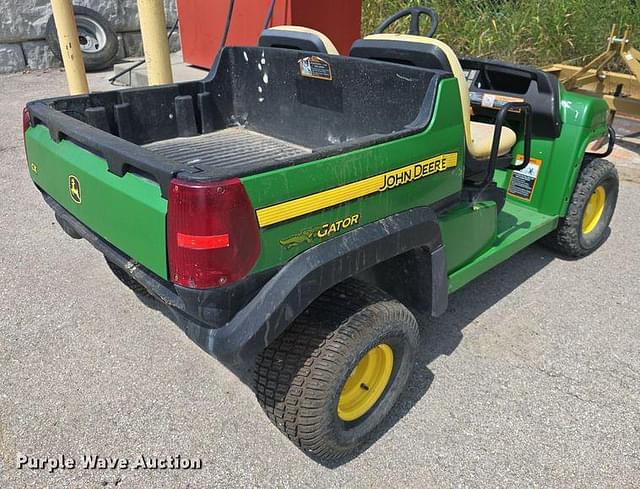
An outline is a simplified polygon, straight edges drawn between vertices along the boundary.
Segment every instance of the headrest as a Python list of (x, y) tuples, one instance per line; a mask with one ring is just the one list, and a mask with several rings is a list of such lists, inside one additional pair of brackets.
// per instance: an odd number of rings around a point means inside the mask
[(270, 47), (291, 49), (321, 53), (322, 54), (339, 54), (336, 48), (330, 39), (320, 32), (309, 28), (297, 26), (284, 25), (264, 30), (260, 36), (258, 44), (261, 47)]
[(353, 57), (364, 58), (390, 62), (430, 69), (437, 69), (451, 72), (452, 70), (446, 53), (441, 42), (434, 39), (418, 36), (394, 34), (374, 34), (354, 42), (349, 55)]

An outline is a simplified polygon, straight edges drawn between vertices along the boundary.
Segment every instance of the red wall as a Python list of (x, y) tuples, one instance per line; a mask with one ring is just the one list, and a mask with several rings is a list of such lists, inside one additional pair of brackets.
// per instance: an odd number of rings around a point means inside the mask
[[(305, 26), (321, 31), (331, 39), (342, 54), (347, 54), (353, 42), (360, 37), (361, 19), (361, 0), (277, 0), (271, 25), (275, 26), (284, 24)], [(229, 5), (228, 0), (177, 0), (178, 15), (180, 20), (180, 32), (184, 62), (209, 69), (220, 46)], [(270, 4), (270, 0), (236, 0), (227, 45), (256, 45)]]

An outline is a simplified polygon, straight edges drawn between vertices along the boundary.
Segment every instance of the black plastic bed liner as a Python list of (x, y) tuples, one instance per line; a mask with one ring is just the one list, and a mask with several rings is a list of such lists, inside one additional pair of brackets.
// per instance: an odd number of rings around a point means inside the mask
[(305, 76), (301, 70), (301, 61), (316, 54), (288, 49), (252, 47), (227, 47), (219, 54), (208, 76), (203, 80), (151, 87), (92, 93), (87, 95), (46, 99), (28, 104), (32, 125), (45, 124), (55, 142), (65, 139), (105, 159), (111, 173), (122, 177), (127, 171), (141, 174), (158, 183), (163, 196), (167, 197), (171, 180), (216, 181), (255, 174), (323, 158), (405, 137), (425, 129), (430, 121), (440, 79), (452, 77), (451, 73), (371, 60), (328, 55), (322, 60), (331, 66), (331, 77), (321, 79)]
[(222, 169), (229, 171), (244, 168), (248, 165), (255, 169), (265, 166), (292, 160), (301, 155), (311, 153), (311, 149), (297, 145), (241, 127), (233, 127), (206, 134), (190, 137), (180, 137), (152, 143), (145, 145), (145, 149), (152, 151), (161, 155), (176, 164), (205, 169), (215, 166), (218, 171)]

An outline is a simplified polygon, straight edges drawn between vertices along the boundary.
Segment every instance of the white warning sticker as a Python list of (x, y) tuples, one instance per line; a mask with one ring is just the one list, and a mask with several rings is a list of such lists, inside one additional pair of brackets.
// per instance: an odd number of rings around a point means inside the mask
[[(513, 196), (527, 201), (531, 200), (534, 192), (536, 183), (539, 175), (540, 168), (542, 164), (542, 160), (530, 158), (529, 164), (523, 169), (512, 172), (508, 193)], [(524, 157), (523, 155), (517, 155), (515, 163), (517, 165), (522, 164)]]

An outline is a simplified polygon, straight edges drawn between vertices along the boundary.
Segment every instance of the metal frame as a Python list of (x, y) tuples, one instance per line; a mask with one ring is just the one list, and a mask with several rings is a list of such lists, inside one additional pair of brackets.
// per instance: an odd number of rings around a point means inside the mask
[[(618, 37), (618, 26), (614, 24), (607, 42), (606, 50), (597, 56), (583, 67), (573, 66), (562, 64), (554, 64), (545, 68), (545, 71), (554, 74), (568, 90), (573, 90), (583, 93), (600, 95), (604, 98), (613, 114), (618, 111), (629, 115), (640, 116), (640, 52), (633, 47), (630, 40), (632, 30), (629, 26), (625, 26), (622, 35)], [(614, 59), (620, 59), (632, 74), (627, 74), (604, 70), (605, 66)]]
[(51, 0), (51, 5), (56, 27), (70, 94), (75, 95), (87, 94), (89, 90), (82, 54), (79, 42), (78, 32), (71, 0)]

